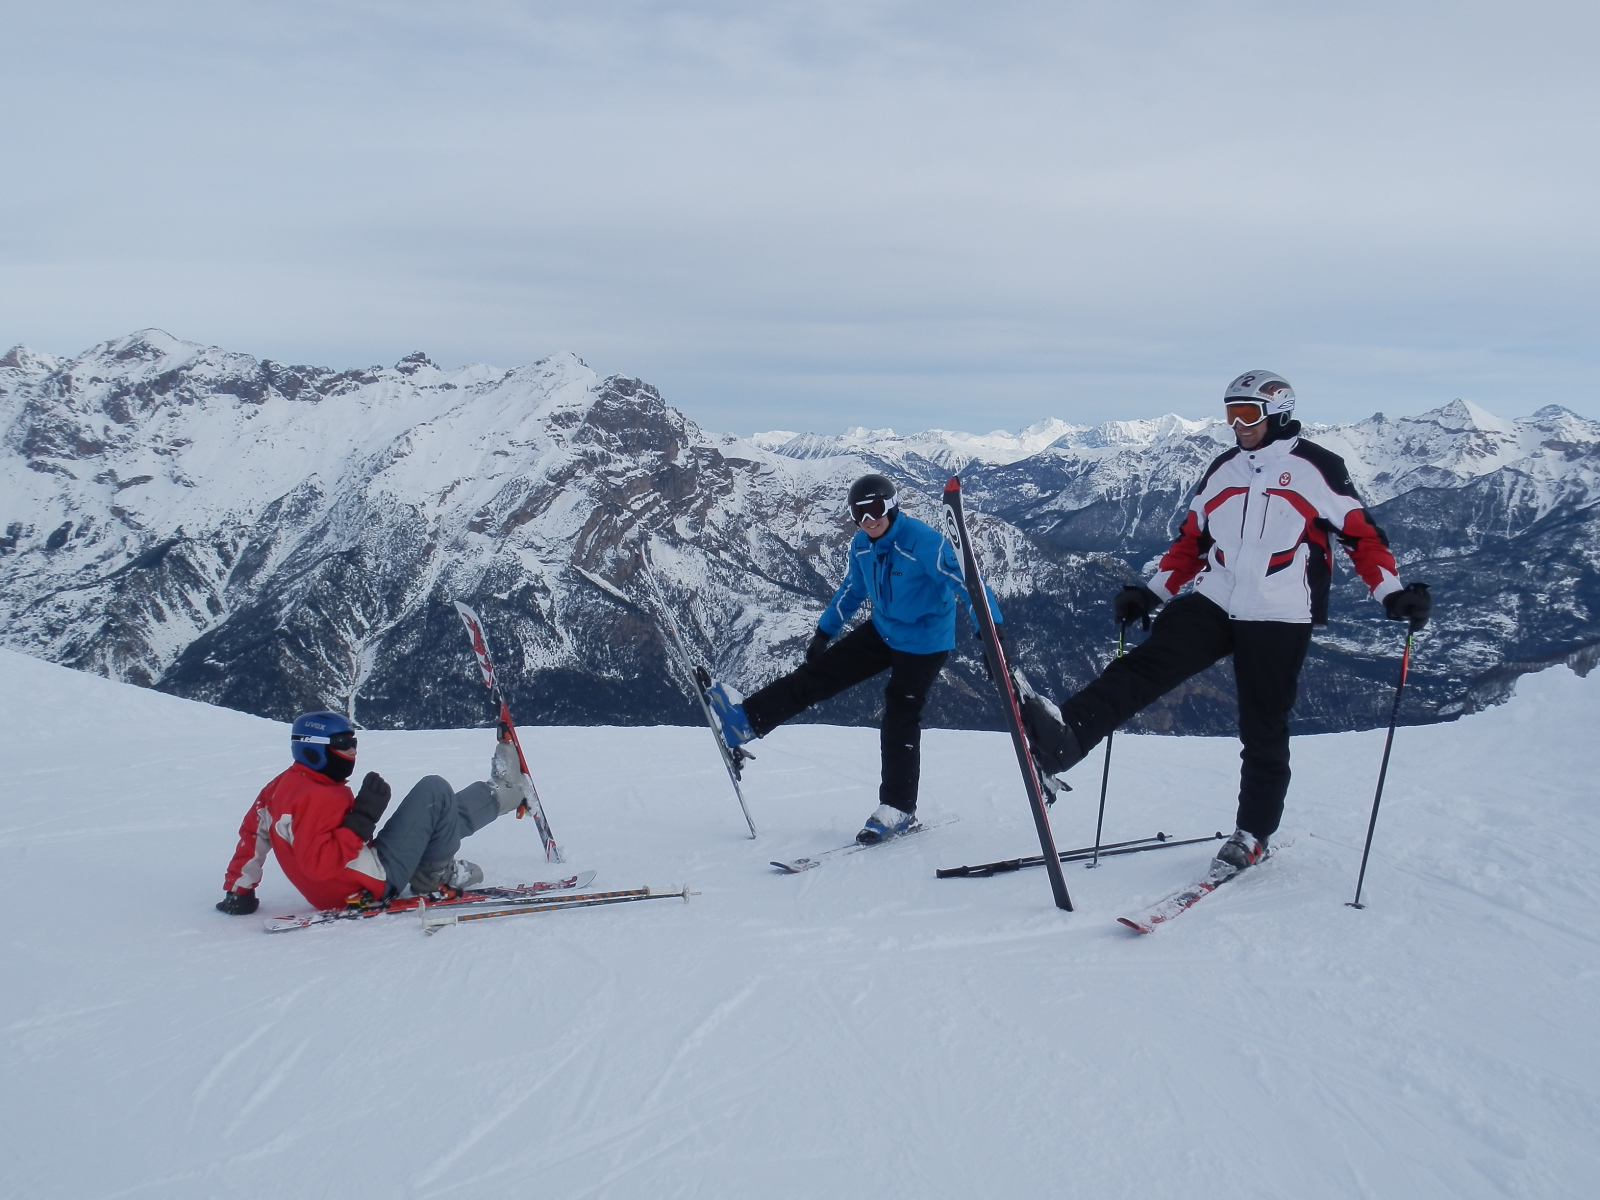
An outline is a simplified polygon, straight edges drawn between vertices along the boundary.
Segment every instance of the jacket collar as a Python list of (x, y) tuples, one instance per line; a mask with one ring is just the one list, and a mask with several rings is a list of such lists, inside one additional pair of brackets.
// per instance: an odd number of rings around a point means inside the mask
[(1286, 456), (1294, 449), (1298, 441), (1298, 435), (1291, 435), (1287, 437), (1265, 442), (1252, 451), (1239, 448), (1239, 453), (1248, 460), (1253, 456), (1256, 460), (1267, 459), (1274, 459)]

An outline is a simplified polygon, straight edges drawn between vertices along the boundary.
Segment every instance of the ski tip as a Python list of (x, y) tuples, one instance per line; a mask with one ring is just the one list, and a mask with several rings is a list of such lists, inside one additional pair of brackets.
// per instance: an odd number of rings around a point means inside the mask
[(783, 873), (790, 874), (801, 873), (817, 866), (819, 862), (810, 858), (803, 858), (789, 862), (771, 861), (770, 865)]
[(1117, 918), (1118, 923), (1139, 934), (1148, 934), (1153, 932), (1153, 926), (1142, 925), (1130, 918), (1124, 917)]
[(958, 475), (952, 475), (943, 489), (945, 493), (958, 492), (961, 490), (960, 480)]

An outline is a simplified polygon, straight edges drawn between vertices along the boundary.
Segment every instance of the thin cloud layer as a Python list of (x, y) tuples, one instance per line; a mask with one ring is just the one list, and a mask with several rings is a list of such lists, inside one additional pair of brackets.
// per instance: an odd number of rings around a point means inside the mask
[(1508, 414), (1555, 401), (1597, 415), (1595, 328), (1595, 11), (1579, 4), (1197, 4), (534, 4), (480, 3), (63, 4), (11, 17), (12, 68), (0, 83), (0, 150), (11, 169), (0, 203), (0, 338), (63, 353), (144, 325), (285, 360), (364, 365), (423, 348), (440, 361), (520, 362), (569, 348), (602, 370), (639, 374), (710, 428), (1019, 427), (1049, 414), (1079, 420), (1211, 409), (1226, 377), (1253, 365), (1284, 371), (1319, 418), (1416, 411), (1458, 394)]

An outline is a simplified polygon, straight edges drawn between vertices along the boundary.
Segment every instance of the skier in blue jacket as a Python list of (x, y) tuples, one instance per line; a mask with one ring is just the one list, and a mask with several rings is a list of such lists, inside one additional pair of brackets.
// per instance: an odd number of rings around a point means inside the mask
[[(920, 718), (930, 689), (955, 643), (956, 596), (973, 616), (961, 565), (951, 544), (940, 531), (899, 511), (895, 485), (881, 474), (869, 474), (856, 481), (849, 493), (849, 512), (858, 530), (850, 543), (848, 573), (819, 620), (802, 666), (744, 699), (724, 683), (714, 683), (707, 693), (729, 749), (764, 735), (808, 708), (886, 670), (890, 671), (881, 726), (882, 773), (878, 806), (856, 838), (869, 845), (908, 831), (914, 826), (920, 771)], [(871, 602), (871, 618), (834, 643), (836, 637), (863, 602)], [(997, 624), (1001, 617), (991, 592), (990, 603)]]

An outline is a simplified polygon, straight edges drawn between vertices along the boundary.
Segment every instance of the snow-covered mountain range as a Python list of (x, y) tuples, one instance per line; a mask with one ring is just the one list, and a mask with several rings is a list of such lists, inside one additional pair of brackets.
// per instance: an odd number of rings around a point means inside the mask
[[(740, 438), (701, 431), (640, 380), (599, 376), (568, 353), (509, 370), (476, 365), (446, 372), (420, 354), (365, 372), (282, 365), (144, 330), (61, 360), (16, 347), (0, 359), (0, 601), (6, 646), (85, 670), (268, 716), (333, 705), (376, 727), (456, 726), (482, 720), (486, 703), (449, 601), (467, 598), (483, 613), (520, 719), (533, 723), (653, 723), (694, 719), (672, 676), (638, 565), (646, 544), (675, 615), (720, 674), (753, 687), (792, 665), (844, 565), (843, 489), (864, 470), (883, 470), (904, 481), (911, 513), (933, 518), (948, 473), (962, 472), (984, 557), (1023, 664), (1052, 691), (1073, 687), (1102, 665), (1114, 642), (1108, 598), (1167, 542), (1186, 492), (1229, 437), (1221, 424), (1172, 417), (1085, 427), (1050, 420), (1014, 435), (854, 430), (836, 437), (784, 432)], [(1517, 673), (1559, 661), (1592, 664), (1600, 642), (1600, 425), (1554, 405), (1508, 422), (1459, 399), (1423, 415), (1306, 429), (1344, 457), (1401, 559), (1403, 577), (1433, 583), (1439, 616), (1421, 642), (1406, 717), (1437, 720), (1502, 698)], [(1305, 730), (1372, 726), (1386, 718), (1400, 636), (1343, 568), (1330, 628), (1317, 637), (1297, 716)], [(1225, 733), (1232, 726), (1226, 670), (1202, 674), (1140, 720), (1146, 729)], [(999, 716), (974, 654), (964, 648), (930, 706), (934, 723), (991, 727)], [(877, 696), (865, 692), (825, 705), (817, 718), (845, 723), (872, 717)]]

